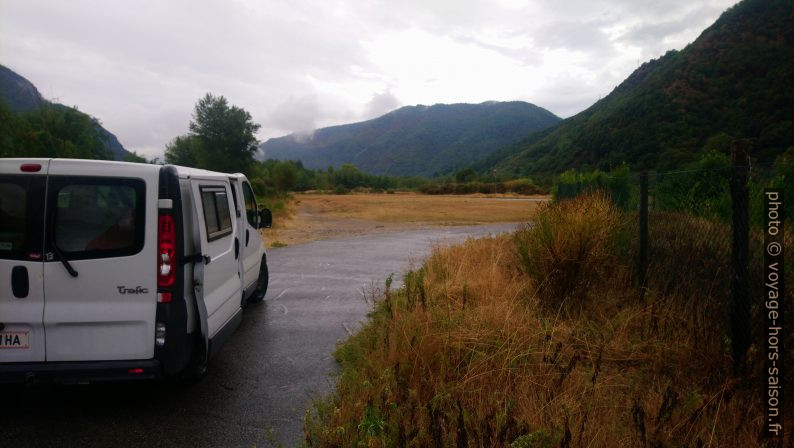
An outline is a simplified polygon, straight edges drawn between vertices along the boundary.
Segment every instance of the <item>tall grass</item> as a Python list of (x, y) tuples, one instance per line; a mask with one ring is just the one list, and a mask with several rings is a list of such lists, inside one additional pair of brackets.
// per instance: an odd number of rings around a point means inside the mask
[[(629, 260), (635, 249), (622, 232), (634, 225), (602, 196), (580, 198), (540, 210), (533, 226), (528, 226), (511, 235), (473, 240), (456, 247), (437, 248), (421, 268), (407, 275), (401, 290), (384, 289), (367, 325), (335, 351), (341, 370), (336, 391), (307, 414), (305, 431), (309, 447), (448, 447), (489, 446), (532, 447), (759, 446), (762, 414), (757, 364), (746, 377), (732, 377), (730, 355), (721, 325), (709, 323), (714, 303), (723, 303), (722, 290), (707, 287), (709, 265), (686, 267), (704, 274), (706, 282), (673, 288), (657, 287), (664, 279), (653, 279), (643, 301), (639, 299)], [(677, 234), (684, 246), (695, 234), (687, 231)], [(707, 257), (715, 248), (702, 247), (697, 255)], [(659, 263), (677, 263), (676, 258), (659, 256)], [(698, 301), (692, 298), (694, 288), (700, 290)]]
[(557, 307), (567, 302), (569, 306), (580, 306), (588, 291), (607, 281), (612, 281), (621, 273), (614, 271), (618, 266), (614, 259), (618, 253), (618, 247), (628, 240), (627, 227), (619, 210), (605, 194), (596, 193), (587, 200), (573, 200), (554, 205), (548, 203), (531, 225), (516, 233), (515, 238), (519, 256), (526, 273), (534, 280), (538, 292), (549, 305)]

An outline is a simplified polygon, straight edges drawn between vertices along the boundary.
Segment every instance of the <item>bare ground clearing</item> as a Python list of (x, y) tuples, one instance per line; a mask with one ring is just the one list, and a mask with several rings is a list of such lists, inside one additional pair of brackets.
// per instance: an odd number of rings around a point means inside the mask
[(360, 235), (398, 230), (448, 226), (458, 226), (497, 223), (520, 222), (529, 220), (539, 205), (549, 200), (548, 196), (486, 195), (427, 195), (412, 193), (390, 194), (359, 194), (337, 195), (315, 194), (296, 194), (290, 202), (288, 217), (276, 221), (273, 229), (264, 230), (264, 237), (268, 246), (292, 245), (335, 237)]

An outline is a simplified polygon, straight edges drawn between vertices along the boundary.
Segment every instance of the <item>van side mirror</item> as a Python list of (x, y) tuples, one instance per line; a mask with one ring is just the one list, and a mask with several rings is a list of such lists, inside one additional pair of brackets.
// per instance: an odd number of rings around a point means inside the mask
[(271, 211), (267, 208), (262, 208), (264, 209), (259, 210), (259, 228), (272, 228), (272, 215)]

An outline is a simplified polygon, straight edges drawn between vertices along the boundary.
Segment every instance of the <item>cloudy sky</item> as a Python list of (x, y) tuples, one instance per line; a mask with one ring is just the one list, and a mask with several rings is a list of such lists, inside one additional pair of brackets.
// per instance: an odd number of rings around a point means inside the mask
[(0, 5), (0, 62), (33, 82), (46, 98), (73, 106), (98, 118), (127, 148), (151, 157), (162, 154), (166, 142), (187, 131), (193, 104), (206, 92), (224, 95), (233, 104), (247, 109), (261, 126), (260, 139), (376, 117), (403, 105), (510, 100), (526, 100), (568, 118), (607, 94), (644, 61), (661, 56), (667, 49), (681, 49), (737, 0), (233, 0), (71, 1), (1, 0)]

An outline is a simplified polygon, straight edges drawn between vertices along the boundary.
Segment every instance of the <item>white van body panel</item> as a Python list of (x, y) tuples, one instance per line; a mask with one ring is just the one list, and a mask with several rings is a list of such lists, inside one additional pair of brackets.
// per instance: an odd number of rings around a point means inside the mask
[[(209, 338), (213, 338), (226, 322), (234, 316), (241, 305), (242, 284), (238, 269), (239, 265), (235, 252), (236, 229), (239, 225), (238, 220), (232, 216), (234, 208), (231, 190), (227, 179), (220, 180), (207, 176), (191, 177), (191, 187), (198, 216), (203, 225), (198, 225), (199, 229), (201, 253), (209, 258), (210, 262), (203, 266), (202, 279), (195, 279), (203, 288), (203, 297), (207, 312), (207, 325)], [(230, 217), (231, 230), (227, 233), (216, 237), (209, 235), (205, 217), (214, 212), (209, 212), (204, 208), (213, 206), (202, 200), (208, 195), (214, 195), (218, 201), (223, 200)]]
[[(62, 381), (151, 378), (177, 374), (207, 360), (239, 324), (245, 297), (254, 292), (265, 252), (258, 226), (260, 217), (246, 176), (176, 166), (73, 159), (0, 159), (0, 320), (0, 337), (26, 334), (25, 347), (4, 348), (0, 343), (0, 382), (59, 377)], [(174, 254), (172, 266), (178, 271), (174, 282), (158, 281), (159, 264), (169, 252)], [(213, 197), (213, 213), (205, 214), (204, 189)], [(29, 291), (20, 298), (19, 278), (25, 272)], [(22, 171), (22, 164), (39, 164), (41, 168)], [(159, 225), (164, 227), (162, 248), (158, 239)], [(207, 216), (215, 216), (213, 225), (208, 225)]]
[(156, 300), (157, 191), (159, 170), (143, 164), (127, 163), (105, 163), (97, 161), (56, 160), (51, 161), (49, 175), (52, 183), (56, 176), (94, 177), (100, 179), (141, 179), (145, 184), (144, 204), (145, 222), (142, 249), (134, 255), (117, 257), (76, 260), (69, 261), (79, 275), (73, 278), (60, 262), (44, 263), (44, 287), (46, 302), (43, 319), (47, 334), (47, 361), (108, 360), (142, 359), (151, 358), (154, 353), (154, 343)]
[[(5, 326), (0, 332), (0, 338), (10, 338), (23, 337), (19, 345), (5, 344), (0, 349), (0, 362), (37, 362), (45, 360), (45, 333), (42, 321), (42, 316), (44, 309), (43, 266), (41, 249), (44, 244), (40, 244), (38, 253), (29, 253), (25, 260), (0, 258), (0, 311), (0, 321)], [(0, 159), (0, 178), (5, 175), (22, 178), (20, 175), (40, 177), (43, 181), (46, 177), (49, 160)], [(29, 291), (26, 297), (20, 298), (14, 296), (11, 283), (12, 271), (17, 265), (27, 270), (30, 283)], [(0, 180), (0, 209), (3, 201), (28, 201), (23, 185), (5, 184)], [(33, 173), (21, 173), (20, 166), (24, 163), (35, 163), (41, 165), (41, 170)], [(11, 235), (0, 234), (0, 244), (10, 245)], [(8, 204), (8, 208), (20, 206), (22, 204)], [(41, 219), (43, 224), (44, 215)]]

